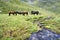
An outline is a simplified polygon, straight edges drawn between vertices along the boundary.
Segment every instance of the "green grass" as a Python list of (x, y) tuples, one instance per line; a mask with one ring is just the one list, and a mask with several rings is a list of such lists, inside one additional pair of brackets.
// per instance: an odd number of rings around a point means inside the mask
[[(60, 33), (60, 28), (59, 30), (60, 26), (59, 23), (60, 25), (60, 20), (59, 22), (60, 18), (59, 16), (59, 20), (57, 17), (55, 17), (55, 18), (43, 21), (42, 20), (48, 16), (37, 15), (33, 16), (35, 15), (22, 16), (24, 15), (19, 15), (15, 16), (17, 15), (12, 16), (14, 15), (8, 16), (8, 14), (0, 14), (0, 40), (23, 40), (29, 37), (32, 32), (35, 32), (41, 29), (41, 28), (38, 27), (37, 24), (33, 24), (34, 19), (35, 20), (39, 20), (40, 23), (42, 21), (45, 25), (46, 28), (48, 28), (57, 33)], [(12, 32), (12, 33), (9, 32), (13, 31)], [(42, 17), (42, 18), (41, 19), (41, 17)], [(53, 24), (54, 24), (54, 25), (53, 26)], [(10, 35), (11, 35), (11, 36), (10, 37)]]
[[(32, 32), (35, 32), (42, 29), (38, 27), (37, 24), (38, 23), (32, 23), (36, 20), (38, 20), (40, 22), (44, 23), (45, 26), (44, 27), (48, 28), (55, 32), (60, 34), (60, 13), (59, 15), (55, 14), (54, 13), (49, 11), (42, 8), (34, 7), (25, 3), (23, 3), (18, 0), (10, 0), (9, 2), (5, 2), (5, 0), (1, 0), (0, 3), (0, 11), (3, 11), (1, 12), (0, 13), (0, 40), (23, 40), (27, 38), (31, 35)], [(8, 13), (11, 11), (28, 11), (29, 13), (29, 15), (27, 16), (19, 15), (15, 16), (17, 15), (12, 16), (14, 15), (8, 16)], [(31, 11), (33, 10), (38, 10), (40, 12), (39, 15), (31, 15)], [(45, 20), (43, 19), (49, 16), (53, 17), (52, 18), (48, 20)], [(43, 20), (45, 21), (42, 21)], [(13, 33), (10, 33), (11, 32)], [(11, 36), (10, 37), (10, 35), (11, 35)]]
[[(34, 16), (31, 15), (30, 16), (22, 16), (22, 15), (18, 15), (18, 16), (8, 16), (8, 14), (0, 14), (0, 35), (3, 36), (2, 38), (0, 37), (1, 40), (5, 40), (5, 39), (7, 40), (10, 39), (12, 37), (13, 40), (15, 39), (15, 40), (21, 39), (22, 40), (26, 38), (29, 37), (30, 34), (33, 32), (37, 31), (39, 29), (39, 27), (37, 27), (37, 25), (34, 25), (32, 22), (29, 21), (26, 21), (27, 19), (29, 19), (29, 18), (34, 18)], [(12, 36), (10, 36), (10, 31), (13, 31)], [(37, 17), (35, 16), (35, 17)], [(7, 38), (9, 38), (7, 39)], [(31, 16), (32, 16), (32, 17)], [(39, 17), (39, 16), (38, 16)]]

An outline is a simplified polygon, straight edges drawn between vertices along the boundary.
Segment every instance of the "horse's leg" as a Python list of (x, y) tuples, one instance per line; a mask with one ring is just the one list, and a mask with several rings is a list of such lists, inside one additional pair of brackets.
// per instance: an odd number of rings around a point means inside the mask
[(28, 13), (25, 14), (28, 15)]
[(13, 14), (14, 16), (14, 13)]
[(37, 14), (38, 16), (38, 13)]
[(10, 12), (9, 15), (10, 17)]
[(24, 14), (23, 14), (24, 16), (26, 15)]
[(17, 16), (17, 13), (16, 14)]
[(35, 15), (38, 15), (38, 13), (35, 13)]
[(35, 14), (36, 13), (32, 14), (35, 15)]

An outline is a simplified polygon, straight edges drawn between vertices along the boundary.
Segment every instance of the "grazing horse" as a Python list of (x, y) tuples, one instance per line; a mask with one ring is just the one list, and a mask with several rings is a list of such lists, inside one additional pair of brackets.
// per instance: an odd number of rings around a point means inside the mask
[(31, 14), (35, 14), (33, 15), (37, 14), (38, 16), (39, 12), (37, 11), (31, 11)]
[(28, 15), (28, 12), (24, 11), (17, 13), (19, 14), (26, 15), (24, 14)]
[(18, 12), (12, 11), (10, 12), (9, 13), (9, 17), (12, 13), (14, 15), (15, 14), (16, 16)]

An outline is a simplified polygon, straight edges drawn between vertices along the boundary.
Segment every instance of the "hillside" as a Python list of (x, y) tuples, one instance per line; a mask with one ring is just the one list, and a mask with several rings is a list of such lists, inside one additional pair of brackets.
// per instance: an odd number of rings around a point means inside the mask
[[(58, 33), (56, 34), (60, 34), (60, 15), (58, 15), (53, 12), (46, 10), (46, 9), (41, 7), (41, 8), (35, 5), (36, 6), (33, 6), (29, 4), (25, 3), (27, 1), (23, 2), (21, 2), (25, 0), (20, 1), (22, 0), (0, 0), (0, 12), (1, 10), (0, 15), (0, 40), (25, 40), (29, 38), (31, 34), (32, 33), (37, 32), (37, 31), (42, 29), (44, 27), (50, 29), (52, 31)], [(29, 13), (30, 14), (26, 16), (20, 15), (16, 15), (18, 16), (14, 15), (8, 16), (8, 13), (11, 11), (28, 11)], [(38, 10), (39, 11), (39, 15), (31, 15), (31, 11), (33, 10)], [(34, 0), (36, 1), (32, 0), (34, 1), (34, 2), (35, 4), (37, 0)], [(41, 25), (42, 28), (40, 28)]]
[[(7, 0), (9, 1), (5, 0), (1, 0), (0, 3), (0, 11), (2, 11), (2, 13), (6, 13), (6, 14), (10, 12), (11, 11), (26, 11), (31, 12), (31, 10), (38, 10), (41, 14), (45, 15), (49, 15), (49, 14), (54, 12), (51, 12), (42, 8), (36, 7), (28, 4), (24, 2), (22, 2), (19, 0)], [(54, 15), (55, 14), (53, 14), (53, 15)]]
[(28, 0), (30, 1), (26, 0), (27, 1), (21, 0), (27, 3), (33, 3), (30, 5), (32, 5), (45, 9), (55, 13), (60, 13), (60, 0)]
[[(57, 13), (57, 14), (60, 13), (60, 5), (59, 5), (60, 3), (59, 0), (55, 0), (55, 1), (54, 0), (51, 0), (49, 1), (49, 0), (32, 0), (30, 1), (30, 0), (25, 0), (25, 1), (24, 0), (18, 0), (16, 1), (16, 0), (8, 0), (8, 1), (7, 0), (2, 0), (0, 1), (0, 9), (1, 11), (4, 12), (4, 13), (7, 12), (8, 13), (10, 11), (14, 10), (14, 11), (31, 11), (31, 10), (39, 10), (42, 13), (42, 11), (45, 11), (46, 12), (48, 11), (49, 14), (51, 12), (51, 13)], [(30, 2), (31, 4), (29, 4)], [(23, 1), (24, 1), (24, 2)], [(27, 3), (28, 3), (28, 4)], [(32, 5), (33, 5), (33, 6)]]
[(37, 5), (35, 6), (41, 7), (45, 9), (56, 13), (60, 13), (60, 0), (40, 0), (36, 3)]
[(26, 11), (38, 9), (31, 6), (26, 4), (27, 3), (22, 3), (21, 1), (17, 0), (7, 0), (9, 1), (5, 0), (1, 0), (0, 3), (0, 10), (5, 13), (8, 13), (10, 11)]

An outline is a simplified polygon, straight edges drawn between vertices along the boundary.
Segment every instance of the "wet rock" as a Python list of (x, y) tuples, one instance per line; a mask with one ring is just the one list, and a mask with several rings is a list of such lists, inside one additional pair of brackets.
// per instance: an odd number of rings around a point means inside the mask
[(60, 38), (60, 34), (56, 34), (56, 33), (51, 31), (51, 30), (44, 28), (43, 29), (38, 31), (39, 32), (32, 33), (29, 39), (30, 40), (56, 40)]

